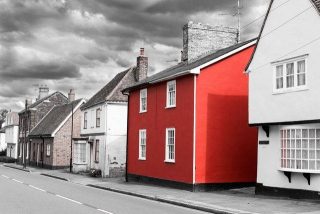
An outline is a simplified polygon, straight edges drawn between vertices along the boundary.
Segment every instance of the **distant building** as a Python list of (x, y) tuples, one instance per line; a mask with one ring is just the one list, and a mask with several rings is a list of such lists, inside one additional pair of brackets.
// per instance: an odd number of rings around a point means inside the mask
[(6, 148), (7, 147), (5, 139), (5, 128), (1, 128), (0, 131), (0, 151), (4, 151)]
[(81, 135), (82, 139), (75, 141), (75, 152), (78, 151), (78, 155), (74, 159), (74, 172), (89, 170), (90, 169), (101, 170), (103, 177), (110, 177), (123, 176), (125, 172), (126, 158), (127, 121), (127, 97), (120, 92), (122, 90), (140, 80), (146, 78), (148, 67), (148, 58), (144, 54), (144, 49), (140, 49), (140, 55), (137, 59), (137, 65), (117, 74), (114, 78), (92, 97), (90, 98), (88, 102), (81, 107), (82, 112)]
[(23, 110), (19, 112), (19, 131), (18, 154), (18, 162), (23, 164), (24, 151), (26, 151), (26, 162), (27, 164), (30, 152), (30, 146), (28, 137), (29, 133), (38, 123), (55, 105), (59, 105), (68, 103), (68, 98), (60, 92), (55, 92), (49, 95), (49, 88), (45, 87), (39, 87), (39, 95), (36, 102), (32, 103), (31, 100), (27, 100), (27, 111)]
[[(224, 34), (224, 38), (219, 37), (220, 30), (216, 33), (211, 32), (212, 28), (206, 27), (204, 32), (201, 25), (197, 24), (192, 30), (194, 37), (184, 40), (183, 61), (176, 65), (147, 78), (124, 90), (129, 96), (128, 117), (128, 148), (127, 171), (129, 180), (143, 180), (195, 190), (203, 190), (225, 187), (237, 187), (245, 185), (253, 185), (256, 180), (256, 146), (257, 130), (248, 126), (247, 112), (248, 106), (248, 77), (243, 73), (257, 41), (252, 40), (236, 45), (236, 33)], [(207, 44), (200, 50), (191, 48), (193, 44), (197, 44), (197, 35)], [(184, 56), (186, 51), (184, 47), (189, 47), (188, 57)], [(200, 32), (193, 32), (198, 28)], [(202, 38), (210, 38), (208, 41)]]
[(289, 196), (297, 198), (320, 198), (320, 77), (320, 44), (319, 40), (320, 30), (320, 0), (293, 0), (286, 2), (279, 0), (272, 0), (260, 34), (254, 54), (247, 70), (249, 77), (249, 124), (258, 128), (258, 166), (256, 194), (270, 194), (276, 196)]
[(80, 138), (80, 123), (81, 113), (80, 106), (86, 101), (82, 99), (74, 100), (74, 93), (73, 89), (69, 95), (70, 102), (66, 104), (58, 105), (52, 108), (32, 130), (28, 136), (30, 144), (30, 164), (34, 166), (53, 169), (69, 167), (70, 166), (71, 150), (72, 138)]
[(5, 139), (7, 146), (7, 156), (10, 157), (17, 159), (17, 155), (18, 139), (19, 118), (19, 116), (17, 112), (9, 112), (6, 116), (6, 124), (4, 128), (5, 128)]

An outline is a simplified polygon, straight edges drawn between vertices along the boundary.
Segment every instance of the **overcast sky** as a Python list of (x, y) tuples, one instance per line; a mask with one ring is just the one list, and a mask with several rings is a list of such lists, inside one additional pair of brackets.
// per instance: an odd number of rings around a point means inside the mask
[[(89, 0), (0, 0), (0, 108), (19, 110), (23, 108), (25, 98), (35, 98), (38, 94), (36, 85), (48, 85), (51, 93), (58, 90), (66, 94), (70, 88), (76, 89), (76, 97), (89, 98), (108, 82), (116, 74), (135, 64), (140, 47), (145, 47), (146, 54), (149, 58), (149, 75), (177, 63), (182, 45), (182, 26), (189, 21), (200, 22), (206, 24), (236, 27), (237, 23), (236, 17), (232, 16), (236, 11), (237, 0)], [(242, 41), (257, 37), (263, 18), (257, 19), (265, 14), (270, 0), (241, 0), (241, 23), (243, 27), (242, 34)]]

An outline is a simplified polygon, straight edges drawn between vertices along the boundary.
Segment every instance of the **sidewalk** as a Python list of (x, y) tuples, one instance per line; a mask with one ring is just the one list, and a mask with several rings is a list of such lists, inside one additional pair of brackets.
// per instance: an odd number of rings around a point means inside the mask
[[(275, 198), (263, 196), (258, 196), (254, 195), (254, 188), (246, 188), (213, 192), (192, 192), (170, 188), (156, 186), (148, 184), (133, 182), (126, 183), (123, 178), (93, 178), (86, 175), (73, 174), (68, 172), (67, 170), (48, 170), (28, 167), (31, 173), (38, 173), (43, 175), (50, 176), (60, 179), (79, 184), (121, 193), (158, 201), (215, 213), (267, 213), (291, 213), (320, 214), (320, 201), (304, 200), (298, 200), (282, 198)], [(4, 164), (8, 166), (22, 168), (21, 166), (13, 164)]]

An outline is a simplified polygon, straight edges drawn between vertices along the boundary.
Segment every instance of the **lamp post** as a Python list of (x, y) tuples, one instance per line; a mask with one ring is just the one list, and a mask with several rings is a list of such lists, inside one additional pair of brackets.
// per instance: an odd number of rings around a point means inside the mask
[(26, 166), (26, 150), (27, 150), (26, 146), (27, 142), (27, 138), (26, 134), (28, 126), (27, 125), (28, 119), (27, 121), (28, 117), (28, 114), (27, 109), (28, 105), (27, 101), (28, 102), (26, 98), (25, 103), (25, 115), (24, 120), (25, 118), (24, 127), (24, 136), (23, 151), (23, 167), (25, 170)]

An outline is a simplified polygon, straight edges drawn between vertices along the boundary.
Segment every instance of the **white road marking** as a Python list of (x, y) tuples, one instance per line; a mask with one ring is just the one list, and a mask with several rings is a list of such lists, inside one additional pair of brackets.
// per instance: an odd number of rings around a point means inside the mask
[(3, 175), (1, 176), (7, 179), (9, 179), (9, 177), (5, 175)]
[(23, 184), (23, 182), (15, 179), (12, 179), (13, 181)]
[(66, 197), (56, 194), (56, 196), (64, 199), (75, 203), (83, 205), (82, 204), (82, 203), (78, 201), (76, 201), (72, 199)]
[(114, 214), (112, 213), (101, 209), (97, 209), (98, 211), (109, 214)]
[(36, 187), (32, 185), (27, 185), (30, 187), (43, 192), (47, 192), (46, 191), (40, 188)]

